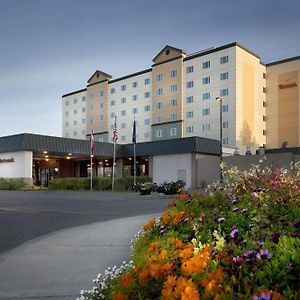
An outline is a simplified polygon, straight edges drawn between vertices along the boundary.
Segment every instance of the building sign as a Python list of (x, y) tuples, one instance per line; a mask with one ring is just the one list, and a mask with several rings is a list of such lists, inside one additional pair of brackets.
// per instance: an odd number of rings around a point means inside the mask
[(11, 163), (15, 162), (14, 158), (12, 157), (10, 158), (2, 158), (4, 159), (0, 158), (0, 163)]
[(294, 83), (286, 84), (279, 84), (279, 89), (285, 89), (290, 88), (297, 87), (297, 85), (294, 81)]

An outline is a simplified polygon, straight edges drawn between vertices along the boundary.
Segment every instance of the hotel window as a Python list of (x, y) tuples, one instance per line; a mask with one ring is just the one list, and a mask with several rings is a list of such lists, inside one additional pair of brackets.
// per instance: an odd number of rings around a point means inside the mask
[(102, 126), (99, 127), (99, 132), (104, 132), (104, 127)]
[(174, 106), (172, 107), (177, 106), (177, 99), (171, 99), (171, 106)]
[(228, 56), (224, 56), (220, 58), (220, 64), (223, 64), (228, 63)]
[(150, 84), (150, 78), (146, 78), (144, 81), (145, 86), (146, 85)]
[(156, 134), (155, 132), (156, 137), (162, 137), (162, 131), (163, 130), (160, 129), (156, 130)]
[(157, 119), (157, 123), (162, 123), (163, 121), (163, 117), (162, 116), (158, 116)]
[(176, 92), (177, 90), (177, 85), (175, 84), (176, 85), (171, 85), (170, 90), (172, 92)]
[(186, 88), (192, 88), (194, 86), (193, 81), (190, 81), (186, 82)]
[(149, 91), (147, 92), (145, 92), (144, 95), (145, 98), (150, 98), (150, 94), (151, 95)]
[(101, 120), (101, 122), (104, 118), (103, 114), (102, 114), (99, 116), (99, 120)]
[(266, 93), (266, 87), (263, 87), (263, 93)]
[(204, 77), (203, 80), (203, 84), (209, 84), (210, 82), (210, 77), (208, 76), (209, 77)]
[(210, 61), (205, 61), (207, 62), (203, 62), (203, 64), (202, 68), (205, 69), (210, 68)]
[(121, 123), (121, 128), (124, 129), (126, 128), (126, 123)]
[(266, 136), (266, 130), (263, 130), (263, 135)]
[(263, 101), (263, 107), (266, 107), (267, 105), (266, 101)]
[(115, 113), (113, 111), (111, 114), (110, 112), (110, 117), (111, 119), (115, 118)]
[(82, 135), (85, 135), (86, 133), (85, 129), (82, 129)]
[(228, 112), (228, 105), (223, 105), (222, 108), (222, 112)]
[(187, 97), (186, 98), (186, 103), (193, 103), (193, 99), (194, 100), (193, 96), (189, 96)]
[(170, 131), (170, 136), (176, 136), (177, 134), (177, 128), (171, 128)]
[(69, 105), (69, 101), (66, 101), (65, 104), (67, 107)]
[(82, 113), (85, 113), (86, 110), (84, 106), (82, 109)]
[(162, 109), (163, 107), (163, 103), (162, 102), (158, 102), (157, 105), (157, 109)]
[(263, 115), (263, 121), (266, 122), (266, 117), (267, 116)]
[(146, 105), (144, 108), (145, 111), (150, 111), (150, 105)]
[(77, 109), (74, 109), (73, 112), (74, 115), (77, 114)]
[(266, 79), (266, 73), (263, 73), (263, 78)]
[(207, 124), (203, 124), (202, 129), (203, 132), (210, 131), (210, 123), (205, 123)]
[(204, 100), (209, 100), (210, 98), (210, 92), (205, 92), (207, 93), (203, 93), (202, 98)]
[(69, 116), (69, 112), (65, 112), (65, 116), (68, 117)]
[(163, 93), (163, 89), (162, 88), (158, 88), (156, 91), (157, 96), (158, 95), (162, 95)]
[(85, 124), (86, 123), (86, 119), (82, 119), (82, 124)]
[(138, 95), (133, 95), (132, 98), (133, 101), (137, 101), (138, 99)]
[(73, 123), (74, 126), (78, 125), (77, 124), (77, 120), (74, 120)]
[(221, 97), (226, 96), (228, 96), (228, 89), (229, 88), (220, 90), (220, 95)]
[(190, 111), (186, 112), (186, 117), (189, 118), (193, 118), (194, 114), (193, 115), (193, 111)]
[(210, 108), (205, 108), (207, 109), (203, 109), (203, 111), (202, 115), (205, 116), (210, 115)]
[(78, 99), (76, 97), (73, 101), (74, 104), (78, 103)]
[(138, 86), (138, 82), (136, 81), (132, 83), (132, 88), (137, 88)]
[(124, 141), (126, 140), (126, 136), (121, 136), (121, 140)]
[(150, 123), (150, 119), (148, 118), (146, 119), (144, 119), (144, 125), (149, 125)]
[(126, 110), (122, 110), (121, 112), (121, 116), (126, 116)]
[(77, 131), (74, 131), (73, 134), (73, 136), (77, 136)]
[(188, 66), (186, 69), (186, 73), (192, 73), (194, 70), (193, 66)]
[(111, 100), (110, 102), (110, 106), (114, 106), (115, 104), (115, 100)]
[(104, 96), (104, 91), (101, 90), (99, 94), (101, 97)]
[(162, 74), (158, 74), (156, 77), (157, 82), (158, 81), (162, 81), (163, 77)]
[(145, 132), (144, 134), (144, 138), (146, 138), (146, 139), (150, 137), (150, 133), (149, 132)]
[(223, 129), (228, 128), (228, 121), (226, 121), (222, 123), (222, 128), (225, 128)]
[(171, 121), (177, 121), (177, 114), (171, 114)]
[(133, 115), (134, 114), (138, 113), (138, 108), (133, 108), (132, 111)]
[(104, 108), (104, 103), (102, 101), (100, 104), (100, 108)]
[(222, 139), (222, 144), (226, 144), (227, 146), (228, 142), (228, 137)]
[(82, 96), (82, 102), (85, 102), (86, 101), (86, 97), (84, 96)]
[(170, 73), (170, 77), (174, 78), (177, 77), (177, 70), (172, 70)]
[(110, 91), (111, 94), (114, 94), (115, 92), (115, 88), (111, 88)]
[(65, 137), (68, 138), (69, 136), (68, 132), (67, 134), (66, 132)]
[(92, 92), (89, 96), (90, 99), (94, 99), (94, 94)]
[(126, 89), (126, 85), (121, 85), (121, 91), (125, 91)]
[(194, 129), (194, 127), (193, 126), (189, 126), (186, 128), (186, 132), (189, 133), (193, 133)]
[(226, 73), (221, 73), (220, 76), (220, 80), (227, 80), (228, 78), (228, 72), (224, 72)]
[(113, 130), (114, 130), (114, 124), (112, 124), (111, 126), (110, 124), (110, 129)]
[(68, 127), (69, 126), (69, 122), (65, 122), (65, 127)]
[(124, 96), (122, 99), (121, 97), (121, 102), (122, 104), (126, 103), (126, 98)]

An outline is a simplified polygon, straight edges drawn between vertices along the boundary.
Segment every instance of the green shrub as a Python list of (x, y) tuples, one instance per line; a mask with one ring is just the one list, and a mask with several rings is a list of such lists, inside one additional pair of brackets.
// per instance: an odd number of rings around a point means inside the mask
[(20, 190), (24, 185), (24, 183), (22, 179), (6, 179), (0, 178), (0, 190)]
[[(115, 180), (115, 190), (120, 191), (131, 191), (133, 187), (134, 183), (134, 177), (130, 176), (127, 177), (119, 178)], [(137, 185), (142, 184), (146, 182), (150, 182), (153, 180), (149, 177), (145, 176), (138, 176), (137, 175), (136, 180)]]

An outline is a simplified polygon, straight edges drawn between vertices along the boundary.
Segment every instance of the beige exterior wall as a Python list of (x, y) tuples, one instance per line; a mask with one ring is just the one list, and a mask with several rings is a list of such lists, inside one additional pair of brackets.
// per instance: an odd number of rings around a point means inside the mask
[[(90, 135), (92, 127), (93, 126), (93, 133), (108, 132), (108, 109), (109, 95), (108, 80), (87, 87), (86, 115), (86, 133)], [(103, 95), (99, 93), (102, 91)]]
[[(183, 61), (181, 57), (179, 59), (153, 66), (152, 73), (152, 124), (157, 124), (159, 115), (162, 119), (162, 123), (171, 122), (171, 114), (177, 114), (177, 120), (183, 120), (183, 100)], [(171, 102), (172, 98), (177, 100), (177, 106), (171, 106)], [(177, 71), (177, 76), (172, 78), (171, 75), (171, 71)], [(176, 85), (177, 89), (174, 93), (171, 90), (171, 85)], [(157, 78), (160, 74), (162, 76), (162, 80), (158, 82)], [(158, 95), (158, 89), (162, 88), (162, 95)], [(162, 108), (158, 108), (158, 103), (162, 103)]]
[(244, 154), (247, 148), (250, 147), (252, 153), (260, 146), (266, 145), (266, 137), (263, 133), (266, 128), (265, 122), (262, 117), (266, 115), (265, 107), (262, 105), (266, 98), (266, 94), (264, 93), (264, 89), (266, 86), (266, 81), (263, 75), (265, 72), (265, 66), (261, 64), (260, 59), (239, 47), (236, 47), (236, 144), (239, 149), (241, 154)]
[(288, 147), (292, 147), (299, 146), (300, 142), (300, 126), (299, 122), (300, 114), (300, 98), (299, 88), (300, 58), (294, 60), (267, 66), (267, 148), (276, 148), (281, 147), (283, 142), (288, 142)]

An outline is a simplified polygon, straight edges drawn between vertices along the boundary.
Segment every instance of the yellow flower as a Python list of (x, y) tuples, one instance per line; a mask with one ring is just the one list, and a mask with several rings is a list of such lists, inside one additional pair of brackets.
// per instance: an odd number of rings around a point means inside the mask
[(214, 248), (218, 251), (220, 251), (224, 248), (225, 244), (225, 239), (221, 236), (219, 234), (216, 230), (214, 230), (213, 235), (215, 238), (216, 239), (215, 246)]

